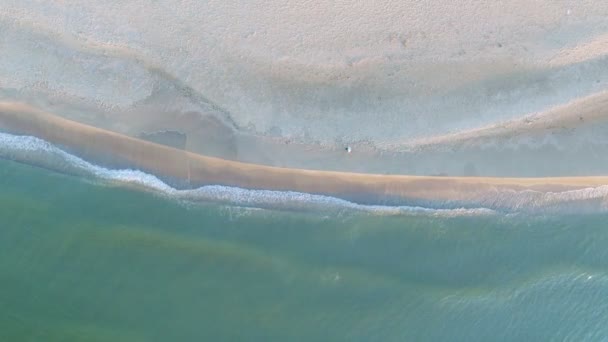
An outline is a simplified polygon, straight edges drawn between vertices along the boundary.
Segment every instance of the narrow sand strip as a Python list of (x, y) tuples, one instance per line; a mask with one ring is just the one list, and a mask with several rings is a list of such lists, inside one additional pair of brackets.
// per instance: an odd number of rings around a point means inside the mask
[(236, 162), (200, 155), (134, 138), (64, 119), (24, 104), (4, 102), (0, 104), (0, 129), (9, 133), (35, 136), (67, 148), (85, 158), (91, 160), (111, 158), (160, 177), (182, 180), (190, 187), (215, 184), (239, 187), (249, 189), (287, 190), (332, 196), (358, 202), (367, 203), (388, 200), (419, 201), (476, 201), (498, 191), (511, 190), (534, 190), (544, 192), (553, 192), (586, 188), (608, 184), (608, 177), (502, 178), (478, 177), (443, 177), (364, 174), (282, 168)]

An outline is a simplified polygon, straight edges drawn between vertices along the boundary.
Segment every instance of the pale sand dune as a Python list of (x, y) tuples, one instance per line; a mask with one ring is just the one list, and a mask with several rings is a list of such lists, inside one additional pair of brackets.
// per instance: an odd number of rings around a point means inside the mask
[(162, 177), (184, 180), (192, 187), (210, 184), (218, 184), (253, 189), (288, 190), (335, 196), (356, 201), (364, 201), (369, 198), (413, 200), (426, 200), (449, 201), (454, 200), (473, 201), (485, 198), (493, 193), (505, 190), (551, 192), (580, 189), (608, 184), (608, 177), (505, 178), (473, 177), (438, 177), (395, 175), (378, 175), (282, 168), (236, 162), (196, 154), (134, 138), (71, 121), (20, 103), (5, 102), (0, 104), (0, 128), (10, 133), (36, 136), (58, 145), (67, 147), (83, 157), (94, 160), (102, 156), (106, 158), (110, 156), (121, 162), (127, 162), (133, 167), (147, 171)]
[[(269, 136), (335, 148), (336, 141), (352, 144), (367, 140), (381, 149), (435, 137), (481, 130), (547, 110), (607, 90), (608, 70), (605, 65), (608, 4), (600, 1), (515, 1), (491, 3), (467, 0), (449, 2), (380, 0), (371, 2), (284, 1), (273, 3), (255, 0), (245, 3), (185, 1), (178, 6), (167, 0), (150, 1), (136, 0), (120, 6), (106, 2), (82, 0), (73, 3), (61, 1), (26, 2), (5, 0), (0, 7), (0, 31), (4, 32), (0, 44), (0, 96), (6, 90), (5, 100), (26, 102), (85, 123), (135, 136), (148, 130), (141, 126), (154, 126), (152, 130), (180, 130), (176, 127), (162, 127), (168, 115), (152, 115), (143, 122), (135, 116), (156, 106), (160, 112), (171, 113), (194, 111), (219, 117), (236, 131), (264, 139)], [(80, 119), (67, 115), (68, 111), (55, 107), (58, 103), (67, 108), (90, 107)], [(287, 157), (276, 164), (300, 166)], [(31, 100), (48, 98), (49, 106)], [(166, 91), (166, 101), (153, 101)], [(223, 158), (245, 159), (235, 156), (218, 153)], [(442, 172), (438, 166), (429, 172)]]
[(560, 50), (549, 60), (548, 65), (552, 67), (556, 67), (584, 62), (599, 58), (605, 57), (608, 53), (608, 34), (601, 34), (596, 37), (580, 43), (574, 46)]
[(524, 135), (529, 137), (539, 134), (544, 134), (548, 131), (559, 129), (572, 129), (587, 124), (608, 121), (608, 91), (602, 91), (549, 109), (545, 111), (531, 114), (521, 118), (457, 133), (414, 140), (399, 146), (394, 146), (395, 149), (418, 149), (431, 148), (440, 145), (450, 145), (470, 142), (474, 143), (494, 138), (506, 138), (518, 135)]

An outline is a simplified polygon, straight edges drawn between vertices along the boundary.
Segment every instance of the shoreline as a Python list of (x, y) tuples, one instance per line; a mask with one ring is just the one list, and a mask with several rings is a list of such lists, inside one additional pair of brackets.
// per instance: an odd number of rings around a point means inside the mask
[(558, 192), (608, 185), (608, 176), (524, 178), (472, 177), (385, 175), (284, 168), (231, 161), (192, 153), (72, 121), (21, 103), (3, 102), (0, 106), (0, 129), (8, 133), (34, 136), (65, 148), (86, 160), (97, 162), (118, 164), (122, 166), (136, 168), (162, 178), (174, 180), (182, 188), (193, 188), (209, 185), (221, 185), (258, 190), (294, 191), (335, 197), (363, 204), (372, 204), (396, 202), (417, 203), (432, 201), (453, 202), (474, 202), (487, 199), (493, 194), (504, 191), (522, 191), (531, 190), (543, 193)]

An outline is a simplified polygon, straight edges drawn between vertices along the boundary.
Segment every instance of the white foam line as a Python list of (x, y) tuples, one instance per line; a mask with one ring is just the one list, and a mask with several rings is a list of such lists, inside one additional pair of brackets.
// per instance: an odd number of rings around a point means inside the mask
[(125, 185), (135, 185), (178, 200), (198, 202), (215, 202), (249, 207), (286, 209), (291, 210), (350, 210), (383, 215), (413, 215), (417, 214), (435, 216), (474, 216), (495, 214), (497, 210), (503, 212), (552, 212), (556, 213), (571, 212), (606, 211), (608, 207), (608, 186), (560, 192), (551, 192), (502, 190), (488, 193), (469, 203), (460, 204), (473, 208), (450, 208), (440, 209), (412, 206), (363, 205), (334, 197), (289, 191), (254, 190), (218, 185), (210, 185), (188, 190), (178, 190), (165, 183), (155, 176), (138, 170), (125, 169), (119, 170), (110, 169), (95, 165), (69, 153), (39, 138), (28, 136), (17, 136), (0, 132), (0, 157), (26, 163), (33, 164), (73, 174), (91, 176), (97, 179)]
[(117, 170), (105, 168), (88, 162), (61, 149), (39, 138), (28, 136), (17, 136), (0, 132), (0, 157), (30, 164), (34, 164), (70, 173), (92, 176), (97, 179), (125, 185), (135, 185), (175, 199), (198, 202), (217, 202), (249, 207), (273, 208), (303, 210), (352, 210), (384, 215), (420, 214), (427, 215), (450, 216), (485, 215), (496, 213), (492, 210), (483, 208), (467, 209), (463, 208), (455, 209), (437, 209), (409, 206), (362, 205), (334, 197), (290, 191), (253, 190), (217, 185), (210, 185), (188, 190), (178, 190), (165, 183), (155, 176), (138, 170), (125, 169)]

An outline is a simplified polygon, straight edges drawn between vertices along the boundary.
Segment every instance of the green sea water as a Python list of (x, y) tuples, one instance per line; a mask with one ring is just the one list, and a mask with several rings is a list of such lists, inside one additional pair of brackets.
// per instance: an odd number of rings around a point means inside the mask
[(0, 341), (380, 341), (597, 340), (608, 339), (608, 215), (599, 214), (553, 216), (503, 215), (459, 217), (415, 216), (382, 216), (347, 212), (296, 212), (250, 209), (211, 204), (186, 204), (145, 192), (113, 186), (0, 159)]

